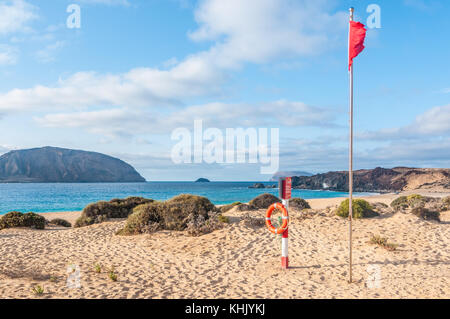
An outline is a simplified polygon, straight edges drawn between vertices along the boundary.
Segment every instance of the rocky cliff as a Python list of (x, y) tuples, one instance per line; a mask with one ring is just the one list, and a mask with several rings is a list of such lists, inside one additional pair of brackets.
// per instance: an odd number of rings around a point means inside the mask
[(25, 182), (38, 183), (61, 182), (145, 182), (145, 180), (132, 166), (119, 159), (99, 153), (51, 147), (38, 148), (12, 151), (5, 154), (0, 157), (0, 182)]
[[(354, 191), (359, 192), (386, 192), (401, 191), (419, 189), (450, 189), (450, 169), (414, 168), (398, 167), (391, 169), (381, 168), (380, 167), (373, 169), (367, 169), (354, 171)], [(299, 176), (293, 177), (292, 184), (294, 188), (304, 189), (321, 190), (348, 191), (348, 172), (344, 171), (338, 171), (310, 176)]]

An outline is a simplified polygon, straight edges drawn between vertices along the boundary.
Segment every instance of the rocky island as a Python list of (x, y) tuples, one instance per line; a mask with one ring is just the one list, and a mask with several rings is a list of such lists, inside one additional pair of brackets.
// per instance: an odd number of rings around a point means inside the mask
[(0, 182), (5, 183), (85, 183), (89, 182), (93, 183), (108, 182), (145, 182), (145, 180), (133, 167), (120, 159), (99, 153), (53, 147), (44, 147), (22, 150), (14, 150), (0, 156)]
[(211, 181), (205, 178), (200, 178), (198, 179), (194, 182), (199, 183), (207, 183)]

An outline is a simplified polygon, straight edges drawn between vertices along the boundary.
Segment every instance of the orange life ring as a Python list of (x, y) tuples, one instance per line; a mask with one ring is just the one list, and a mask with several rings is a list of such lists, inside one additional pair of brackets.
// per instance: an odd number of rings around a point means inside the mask
[[(288, 223), (288, 214), (287, 210), (283, 204), (279, 203), (273, 203), (268, 209), (266, 215), (266, 226), (268, 227), (269, 231), (273, 233), (274, 234), (281, 234), (287, 229)], [(283, 221), (281, 227), (277, 228), (274, 227), (271, 222), (271, 216), (273, 212), (276, 208), (282, 211), (282, 219)]]

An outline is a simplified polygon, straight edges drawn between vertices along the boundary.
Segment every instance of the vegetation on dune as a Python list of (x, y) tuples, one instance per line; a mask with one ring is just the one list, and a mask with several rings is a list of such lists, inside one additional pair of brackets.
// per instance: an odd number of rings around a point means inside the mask
[(112, 267), (108, 270), (108, 277), (109, 277), (111, 281), (116, 282), (118, 280), (118, 276), (115, 270), (114, 266)]
[(223, 213), (224, 213), (232, 209), (237, 206), (241, 205), (243, 203), (239, 202), (236, 202), (220, 207), (220, 211)]
[(198, 235), (210, 232), (216, 229), (222, 228), (224, 223), (228, 222), (228, 218), (221, 215), (218, 210), (207, 198), (188, 194), (183, 194), (164, 202), (155, 202), (141, 205), (135, 208), (132, 213), (128, 218), (125, 227), (118, 232), (119, 235), (135, 235), (145, 233), (151, 233), (161, 229), (168, 230), (175, 230), (180, 231), (185, 230), (192, 235)]
[(145, 233), (151, 233), (160, 229), (162, 222), (162, 216), (164, 209), (164, 204), (159, 202), (152, 202), (154, 203), (145, 204), (137, 206), (134, 210), (132, 214), (128, 218), (125, 227), (116, 234), (123, 235), (135, 235)]
[(140, 205), (153, 202), (153, 200), (140, 197), (131, 197), (124, 199), (114, 199), (108, 202), (106, 201), (99, 201), (99, 202), (90, 204), (84, 208), (82, 214), (75, 223), (75, 227), (81, 227), (90, 225), (96, 223), (100, 223), (105, 221), (110, 218), (126, 218), (132, 213), (134, 208)]
[(72, 227), (71, 223), (64, 219), (58, 218), (57, 218), (49, 221), (50, 224), (60, 226), (69, 228)]
[(289, 202), (289, 207), (292, 208), (300, 210), (306, 209), (310, 209), (311, 208), (308, 202), (305, 200), (301, 198), (292, 198)]
[(249, 202), (249, 204), (250, 208), (257, 209), (266, 209), (269, 207), (273, 204), (281, 201), (279, 198), (271, 194), (266, 193), (261, 195), (260, 195), (255, 198)]
[(424, 220), (434, 220), (440, 222), (440, 213), (435, 211), (432, 211), (426, 208), (422, 207), (417, 207), (413, 209), (412, 208), (411, 213), (414, 215)]
[(44, 292), (44, 288), (42, 286), (38, 285), (37, 285), (33, 287), (32, 288), (32, 293), (37, 296), (39, 296), (43, 294)]
[(400, 196), (391, 202), (390, 206), (397, 211), (401, 209), (403, 209), (408, 208), (409, 204), (408, 205), (408, 200), (407, 196)]
[(166, 207), (163, 215), (164, 223), (164, 229), (171, 230), (184, 230), (187, 226), (188, 222), (201, 217), (205, 220), (208, 220), (210, 212), (218, 212), (218, 209), (210, 202), (208, 198), (204, 197), (187, 194), (183, 194), (175, 197), (165, 202)]
[(97, 263), (94, 265), (94, 272), (97, 273), (101, 273), (102, 269), (102, 268), (101, 264)]
[[(379, 214), (373, 210), (372, 206), (365, 200), (361, 199), (353, 199), (352, 202), (353, 218), (357, 219), (364, 218), (368, 218), (378, 216)], [(349, 199), (345, 199), (347, 200), (342, 201), (336, 212), (336, 215), (342, 217), (349, 217)]]
[(407, 199), (409, 207), (413, 208), (418, 207), (423, 207), (428, 200), (428, 198), (418, 194), (412, 194), (408, 196), (407, 195)]
[(13, 211), (15, 212), (10, 212), (4, 215), (0, 219), (0, 229), (20, 227), (28, 227), (36, 229), (45, 229), (46, 221), (44, 217), (40, 215), (31, 212), (23, 214), (24, 213)]
[(450, 210), (450, 196), (448, 196), (444, 198), (443, 197), (442, 202), (444, 206), (443, 208), (446, 210)]
[(229, 217), (225, 216), (221, 215), (223, 214), (218, 214), (217, 217), (220, 222), (225, 223), (230, 223), (230, 221)]
[(378, 235), (373, 235), (370, 239), (369, 243), (375, 245), (377, 245), (384, 248), (389, 251), (394, 251), (397, 249), (398, 245), (393, 243), (389, 243), (387, 238), (382, 237)]
[(410, 209), (421, 208), (426, 208), (432, 211), (444, 211), (450, 207), (450, 199), (447, 203), (444, 197), (442, 200), (438, 198), (424, 196), (417, 194), (412, 194), (407, 196), (401, 196), (396, 199), (391, 203), (391, 207), (397, 212), (405, 212)]

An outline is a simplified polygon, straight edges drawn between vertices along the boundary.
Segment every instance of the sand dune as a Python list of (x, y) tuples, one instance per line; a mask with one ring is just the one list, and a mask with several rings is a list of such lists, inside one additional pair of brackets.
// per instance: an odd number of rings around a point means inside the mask
[[(30, 289), (37, 284), (44, 287), (44, 294), (38, 298), (450, 298), (450, 212), (442, 213), (442, 223), (422, 221), (410, 214), (388, 214), (373, 219), (357, 220), (354, 225), (354, 284), (347, 284), (348, 227), (346, 220), (325, 213), (313, 214), (291, 213), (289, 240), (289, 254), (291, 269), (280, 270), (280, 239), (270, 234), (265, 227), (247, 226), (244, 216), (248, 214), (262, 219), (264, 212), (244, 212), (230, 211), (231, 224), (223, 229), (200, 237), (189, 237), (183, 232), (163, 231), (150, 235), (122, 237), (113, 234), (124, 225), (123, 219), (78, 229), (50, 228), (42, 231), (26, 229), (8, 229), (0, 231), (0, 296), (4, 298), (35, 298)], [(77, 264), (81, 271), (81, 289), (69, 289), (66, 284), (68, 263)], [(400, 246), (393, 253), (369, 243), (370, 234), (382, 235)], [(379, 266), (381, 277), (381, 288), (369, 288), (367, 284), (369, 264)], [(339, 203), (342, 199), (310, 200), (314, 209), (322, 208)], [(74, 220), (79, 212), (45, 215), (50, 218), (57, 216)], [(118, 277), (117, 283), (110, 280), (107, 273), (108, 267), (114, 267)], [(390, 201), (394, 195), (380, 195), (370, 201)], [(94, 271), (94, 263), (100, 263), (103, 267), (101, 274)]]

